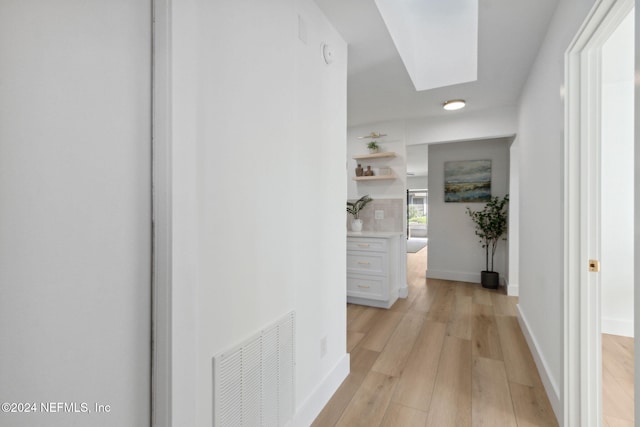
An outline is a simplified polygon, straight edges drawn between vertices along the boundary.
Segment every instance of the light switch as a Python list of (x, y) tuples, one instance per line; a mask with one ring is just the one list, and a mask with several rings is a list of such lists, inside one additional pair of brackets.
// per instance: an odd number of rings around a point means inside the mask
[(384, 219), (384, 210), (375, 210), (374, 213), (374, 218), (378, 220), (380, 219)]

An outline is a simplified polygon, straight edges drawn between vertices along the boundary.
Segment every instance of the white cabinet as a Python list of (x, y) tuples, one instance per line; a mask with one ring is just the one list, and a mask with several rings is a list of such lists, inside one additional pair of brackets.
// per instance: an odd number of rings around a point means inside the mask
[(400, 270), (400, 255), (399, 240), (402, 233), (349, 233), (347, 240), (347, 302), (385, 308), (391, 307), (398, 297), (401, 277)]

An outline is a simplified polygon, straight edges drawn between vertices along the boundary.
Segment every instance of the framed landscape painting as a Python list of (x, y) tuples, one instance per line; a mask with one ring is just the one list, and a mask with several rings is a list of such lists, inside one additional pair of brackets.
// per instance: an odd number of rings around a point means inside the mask
[(491, 160), (469, 160), (465, 161), (449, 161), (444, 163), (444, 182), (445, 202), (488, 202), (491, 198)]

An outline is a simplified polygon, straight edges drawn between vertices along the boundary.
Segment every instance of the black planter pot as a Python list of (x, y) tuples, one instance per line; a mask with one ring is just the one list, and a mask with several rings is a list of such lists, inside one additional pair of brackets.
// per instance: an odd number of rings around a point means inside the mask
[(490, 271), (481, 271), (481, 283), (484, 288), (493, 289), (497, 289), (499, 285), (499, 273)]

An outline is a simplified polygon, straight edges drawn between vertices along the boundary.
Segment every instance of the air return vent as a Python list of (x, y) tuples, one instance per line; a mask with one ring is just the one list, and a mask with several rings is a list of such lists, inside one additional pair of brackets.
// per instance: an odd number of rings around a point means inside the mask
[(294, 404), (295, 324), (295, 313), (291, 312), (274, 324), (263, 330), (237, 347), (213, 357), (214, 427), (231, 427), (282, 426), (290, 422), (293, 416)]

